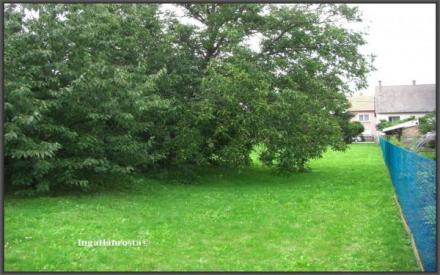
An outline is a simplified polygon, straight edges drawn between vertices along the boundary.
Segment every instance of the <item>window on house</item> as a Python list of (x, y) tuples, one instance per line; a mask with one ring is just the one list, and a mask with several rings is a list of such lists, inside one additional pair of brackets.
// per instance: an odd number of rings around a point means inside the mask
[(400, 120), (400, 116), (389, 116), (388, 119), (389, 122), (392, 122)]
[(359, 114), (359, 121), (369, 121), (369, 114)]

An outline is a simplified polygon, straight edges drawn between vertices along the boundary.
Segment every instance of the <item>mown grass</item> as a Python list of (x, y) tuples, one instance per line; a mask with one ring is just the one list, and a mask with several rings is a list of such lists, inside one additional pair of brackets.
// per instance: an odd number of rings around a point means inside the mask
[[(69, 195), (41, 198), (17, 198), (8, 196), (5, 201), (5, 271), (418, 271), (416, 261), (393, 198), (393, 190), (377, 144), (355, 144), (346, 152), (328, 152), (323, 159), (311, 161), (311, 172), (287, 176), (277, 175), (256, 163), (254, 167), (240, 173), (229, 170), (214, 170), (203, 173), (199, 184), (185, 185), (139, 177), (135, 177), (122, 183), (124, 187), (117, 190), (81, 195)], [(79, 247), (77, 239), (88, 240), (149, 240), (149, 245), (140, 247)]]

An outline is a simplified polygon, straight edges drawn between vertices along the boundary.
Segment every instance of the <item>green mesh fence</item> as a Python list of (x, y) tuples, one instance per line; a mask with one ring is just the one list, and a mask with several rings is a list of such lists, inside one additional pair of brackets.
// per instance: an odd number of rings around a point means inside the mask
[(384, 160), (389, 171), (401, 209), (410, 229), (412, 234), (425, 271), (434, 272), (437, 270), (437, 265), (436, 226), (436, 162), (432, 160), (397, 146), (381, 137), (380, 142)]

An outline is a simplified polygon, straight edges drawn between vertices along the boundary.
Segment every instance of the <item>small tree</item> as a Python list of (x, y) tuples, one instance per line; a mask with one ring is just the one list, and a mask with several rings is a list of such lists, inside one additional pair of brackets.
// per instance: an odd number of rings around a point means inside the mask
[(354, 116), (355, 115), (350, 112), (346, 111), (347, 112), (339, 112), (335, 114), (335, 117), (337, 117), (339, 125), (340, 125), (343, 135), (343, 139), (346, 144), (348, 144), (352, 142), (354, 137), (355, 137), (361, 134), (364, 130), (362, 123), (355, 121), (351, 122), (351, 120)]
[(348, 126), (344, 132), (344, 138), (347, 143), (351, 143), (354, 137), (355, 137), (361, 134), (364, 130), (364, 126), (360, 122), (356, 121), (354, 122), (350, 122), (348, 125)]

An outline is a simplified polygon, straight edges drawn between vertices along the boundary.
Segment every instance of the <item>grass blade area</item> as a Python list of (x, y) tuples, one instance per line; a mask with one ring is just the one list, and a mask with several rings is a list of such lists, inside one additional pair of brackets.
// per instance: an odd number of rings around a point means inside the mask
[[(419, 271), (410, 242), (405, 231), (394, 199), (392, 186), (380, 153), (380, 148), (375, 144), (355, 144), (346, 152), (327, 152), (323, 158), (311, 162), (311, 172), (280, 176), (258, 165), (241, 173), (223, 170), (205, 171), (199, 184), (185, 185), (138, 177), (127, 179), (128, 188), (101, 193), (40, 198), (25, 198), (5, 197), (5, 271)], [(78, 240), (149, 240), (149, 245), (140, 247), (78, 247)]]

